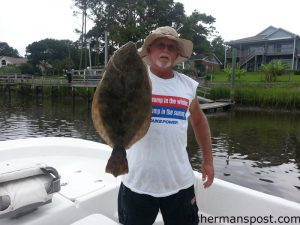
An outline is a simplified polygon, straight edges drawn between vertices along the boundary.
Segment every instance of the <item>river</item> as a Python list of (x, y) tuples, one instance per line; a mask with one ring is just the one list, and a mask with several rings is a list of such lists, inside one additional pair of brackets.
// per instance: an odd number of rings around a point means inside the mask
[[(216, 177), (237, 184), (294, 201), (300, 202), (300, 114), (284, 112), (269, 112), (236, 110), (228, 112), (212, 114), (207, 115), (211, 129)], [(74, 100), (66, 98), (24, 98), (13, 96), (11, 97), (0, 95), (0, 141), (32, 137), (58, 136), (81, 138), (98, 142), (102, 142), (92, 125), (89, 103), (80, 99)], [(193, 136), (192, 128), (188, 131), (188, 152), (194, 170), (200, 170), (201, 154)]]

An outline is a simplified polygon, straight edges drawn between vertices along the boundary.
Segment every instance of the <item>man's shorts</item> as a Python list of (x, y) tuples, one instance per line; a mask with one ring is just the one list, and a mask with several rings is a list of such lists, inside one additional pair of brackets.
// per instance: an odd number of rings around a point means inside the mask
[(139, 194), (132, 191), (128, 188), (122, 183), (119, 190), (118, 203), (119, 223), (126, 225), (152, 225), (155, 221), (155, 220), (160, 209), (165, 225), (198, 225), (199, 221), (198, 213), (198, 209), (195, 196), (194, 187), (192, 186), (189, 188), (182, 190), (175, 194), (165, 197), (154, 197), (149, 195), (143, 194)]

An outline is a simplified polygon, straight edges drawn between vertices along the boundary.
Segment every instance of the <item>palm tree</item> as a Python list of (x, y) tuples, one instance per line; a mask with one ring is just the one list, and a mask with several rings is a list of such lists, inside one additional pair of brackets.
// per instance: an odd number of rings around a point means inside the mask
[[(246, 70), (242, 68), (239, 66), (237, 66), (235, 72), (237, 78), (240, 79), (241, 77), (242, 76), (246, 74)], [(224, 71), (227, 76), (228, 81), (229, 81), (233, 78), (231, 77), (232, 75), (232, 68), (228, 66), (224, 69)]]
[(266, 81), (271, 82), (275, 82), (277, 77), (283, 74), (288, 71), (289, 68), (287, 64), (284, 63), (280, 60), (272, 60), (271, 62), (267, 64), (263, 64), (261, 68), (261, 70), (265, 75), (265, 77)]

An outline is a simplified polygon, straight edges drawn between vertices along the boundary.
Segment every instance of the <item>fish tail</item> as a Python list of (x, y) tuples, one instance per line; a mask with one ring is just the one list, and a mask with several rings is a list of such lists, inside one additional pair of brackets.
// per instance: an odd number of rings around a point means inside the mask
[(126, 156), (126, 151), (124, 147), (122, 146), (118, 146), (114, 147), (111, 155), (106, 166), (105, 172), (113, 174), (116, 177), (123, 174), (128, 173), (128, 162)]

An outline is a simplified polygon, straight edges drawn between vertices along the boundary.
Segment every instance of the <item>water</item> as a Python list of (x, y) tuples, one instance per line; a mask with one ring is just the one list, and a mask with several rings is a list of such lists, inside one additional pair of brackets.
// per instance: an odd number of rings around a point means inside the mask
[[(258, 112), (237, 111), (218, 114), (209, 114), (208, 118), (211, 129), (216, 177), (244, 186), (295, 201), (300, 202), (300, 114), (286, 113)], [(90, 111), (90, 104), (82, 99), (74, 102), (70, 99), (22, 98), (12, 96), (11, 100), (6, 96), (0, 96), (0, 140), (6, 140), (31, 137), (59, 136), (79, 138), (102, 142), (98, 135), (93, 128)], [(201, 154), (195, 141), (192, 129), (189, 129), (188, 138), (188, 152), (194, 169), (200, 171)]]
[[(300, 202), (300, 115), (289, 113), (255, 112), (238, 111), (220, 114), (208, 115), (209, 122), (211, 127), (213, 148), (216, 176), (221, 179), (267, 193), (285, 198), (294, 201)], [(201, 156), (196, 151), (196, 144), (190, 131), (189, 141), (189, 146), (193, 146), (189, 149), (190, 158), (195, 169), (199, 167), (199, 159)]]

